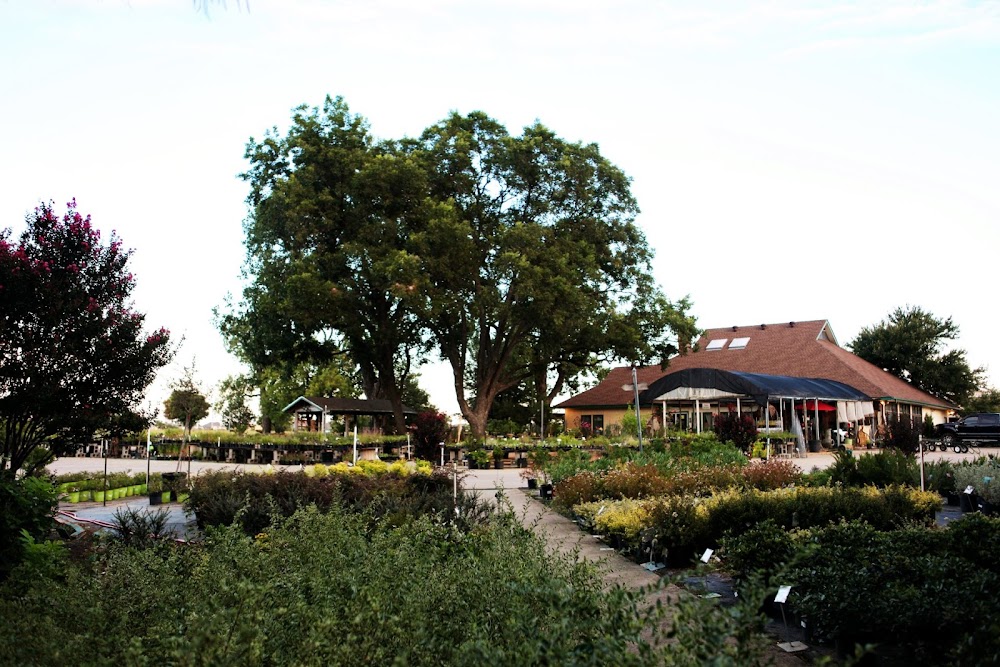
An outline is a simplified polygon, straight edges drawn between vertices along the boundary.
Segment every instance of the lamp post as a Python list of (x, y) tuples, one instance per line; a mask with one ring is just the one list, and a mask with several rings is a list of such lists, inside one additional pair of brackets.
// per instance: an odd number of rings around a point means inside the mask
[(624, 385), (621, 388), (626, 391), (634, 391), (635, 408), (637, 421), (637, 425), (639, 448), (641, 454), (643, 450), (641, 413), (639, 403), (639, 391), (648, 389), (647, 383), (637, 383), (637, 372), (634, 364), (631, 369), (632, 383)]

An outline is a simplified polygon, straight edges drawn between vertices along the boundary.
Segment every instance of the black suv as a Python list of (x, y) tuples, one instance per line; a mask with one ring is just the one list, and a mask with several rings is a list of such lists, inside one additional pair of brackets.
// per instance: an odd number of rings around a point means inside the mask
[(956, 422), (950, 422), (939, 424), (935, 427), (936, 436), (941, 438), (943, 447), (950, 448), (961, 442), (980, 441), (989, 441), (1000, 442), (1000, 413), (978, 413), (968, 415)]

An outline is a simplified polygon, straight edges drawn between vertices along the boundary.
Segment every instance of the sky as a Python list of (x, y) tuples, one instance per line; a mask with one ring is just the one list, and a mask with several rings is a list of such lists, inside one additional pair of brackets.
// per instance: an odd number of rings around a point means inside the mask
[[(242, 289), (245, 145), (271, 127), (286, 131), (293, 107), (321, 105), (326, 95), (341, 95), (379, 138), (413, 136), (450, 113), (482, 110), (516, 133), (537, 119), (566, 140), (598, 143), (603, 154), (630, 176), (641, 211), (637, 221), (655, 252), (654, 274), (670, 298), (690, 297), (701, 328), (827, 319), (842, 346), (900, 306), (913, 305), (956, 321), (970, 365), (987, 367), (990, 385), (1000, 385), (1000, 345), (996, 343), (995, 263), (1000, 256), (1000, 3), (947, 1), (765, 2), (534, 0), (463, 2), (456, 0), (242, 0), (204, 4), (187, 0), (0, 0), (0, 126), (6, 133), (0, 171), (0, 227), (18, 230), (38, 201), (76, 201), (104, 233), (114, 230), (133, 251), (134, 299), (151, 330), (162, 325), (183, 341), (173, 364), (161, 371), (146, 400), (161, 409), (170, 384), (193, 361), (205, 390), (242, 368), (227, 352), (213, 322), (213, 310)], [(433, 361), (422, 369), (421, 383), (439, 410), (457, 413), (449, 367)]]

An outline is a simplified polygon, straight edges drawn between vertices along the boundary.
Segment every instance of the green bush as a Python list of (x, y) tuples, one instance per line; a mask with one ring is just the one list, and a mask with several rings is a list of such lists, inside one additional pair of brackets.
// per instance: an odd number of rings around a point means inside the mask
[(875, 453), (865, 453), (858, 457), (848, 450), (836, 451), (834, 464), (829, 468), (831, 481), (847, 486), (864, 486), (873, 485), (881, 488), (893, 485), (902, 485), (919, 486), (919, 467), (914, 457), (901, 451), (891, 450)]
[[(324, 511), (338, 505), (379, 516), (392, 515), (396, 521), (405, 521), (408, 517), (426, 514), (453, 514), (456, 502), (453, 497), (453, 480), (445, 471), (427, 475), (406, 475), (391, 471), (379, 475), (349, 474), (318, 477), (298, 472), (283, 471), (272, 474), (260, 474), (225, 471), (211, 471), (203, 473), (193, 479), (188, 505), (195, 515), (199, 527), (228, 525), (236, 521), (248, 535), (254, 535), (264, 530), (274, 516), (288, 517), (298, 510), (313, 505)], [(458, 500), (459, 520), (464, 521), (477, 511), (475, 498), (460, 494)]]
[(972, 486), (976, 494), (988, 502), (1000, 505), (1000, 464), (995, 458), (984, 462), (964, 462), (953, 467), (953, 475), (955, 486), (958, 492), (963, 492), (967, 487)]
[(771, 519), (767, 519), (741, 532), (730, 532), (721, 538), (719, 554), (728, 569), (743, 581), (757, 576), (766, 584), (771, 583), (773, 576), (795, 555), (796, 543), (792, 533)]
[(845, 522), (810, 531), (782, 572), (782, 580), (793, 586), (790, 603), (808, 618), (814, 635), (844, 642), (883, 642), (897, 644), (906, 662), (913, 664), (992, 664), (1000, 646), (996, 634), (979, 633), (980, 628), (994, 628), (1000, 621), (1000, 611), (995, 605), (994, 593), (1000, 582), (996, 570), (983, 568), (967, 558), (969, 537), (973, 534), (995, 548), (1000, 540), (1000, 520), (981, 517), (961, 528), (968, 516), (944, 531), (910, 527), (886, 533), (862, 522)]
[(108, 665), (126, 658), (130, 664), (201, 664), (224, 665), (332, 664), (479, 665), (486, 664), (687, 665), (719, 653), (731, 656), (725, 664), (735, 664), (738, 650), (742, 664), (757, 661), (751, 645), (727, 640), (748, 625), (745, 618), (711, 616), (702, 601), (686, 600), (682, 627), (702, 635), (701, 644), (666, 646), (657, 628), (661, 611), (641, 604), (643, 593), (604, 587), (594, 568), (548, 553), (544, 543), (508, 516), (468, 533), (425, 517), (400, 526), (334, 507), (327, 513), (303, 509), (251, 539), (237, 527), (213, 529), (203, 545), (154, 550), (111, 549), (94, 573), (72, 566), (65, 582), (39, 580), (15, 598), (0, 590), (0, 615), (6, 622), (0, 641), (1, 664), (69, 664), (83, 659), (87, 664)]
[(25, 533), (32, 542), (46, 537), (53, 526), (53, 516), (58, 504), (58, 492), (49, 480), (35, 477), (31, 477), (15, 480), (0, 476), (0, 581), (25, 557), (26, 548)]

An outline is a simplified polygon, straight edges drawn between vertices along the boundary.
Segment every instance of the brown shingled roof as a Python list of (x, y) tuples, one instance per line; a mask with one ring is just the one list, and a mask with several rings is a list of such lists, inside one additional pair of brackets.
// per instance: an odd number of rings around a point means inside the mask
[[(836, 380), (855, 388), (876, 399), (887, 399), (945, 409), (956, 408), (949, 402), (931, 395), (888, 373), (839, 346), (827, 320), (708, 329), (698, 343), (699, 351), (672, 358), (666, 370), (656, 366), (644, 367), (637, 370), (639, 382), (650, 383), (669, 373), (690, 368), (710, 368), (722, 370)], [(630, 367), (620, 367), (612, 370), (601, 383), (552, 407), (616, 407), (628, 404), (630, 395), (620, 387), (631, 382)], [(744, 349), (729, 349), (734, 338), (750, 338)], [(706, 349), (710, 341), (726, 339), (725, 346), (716, 350)]]

